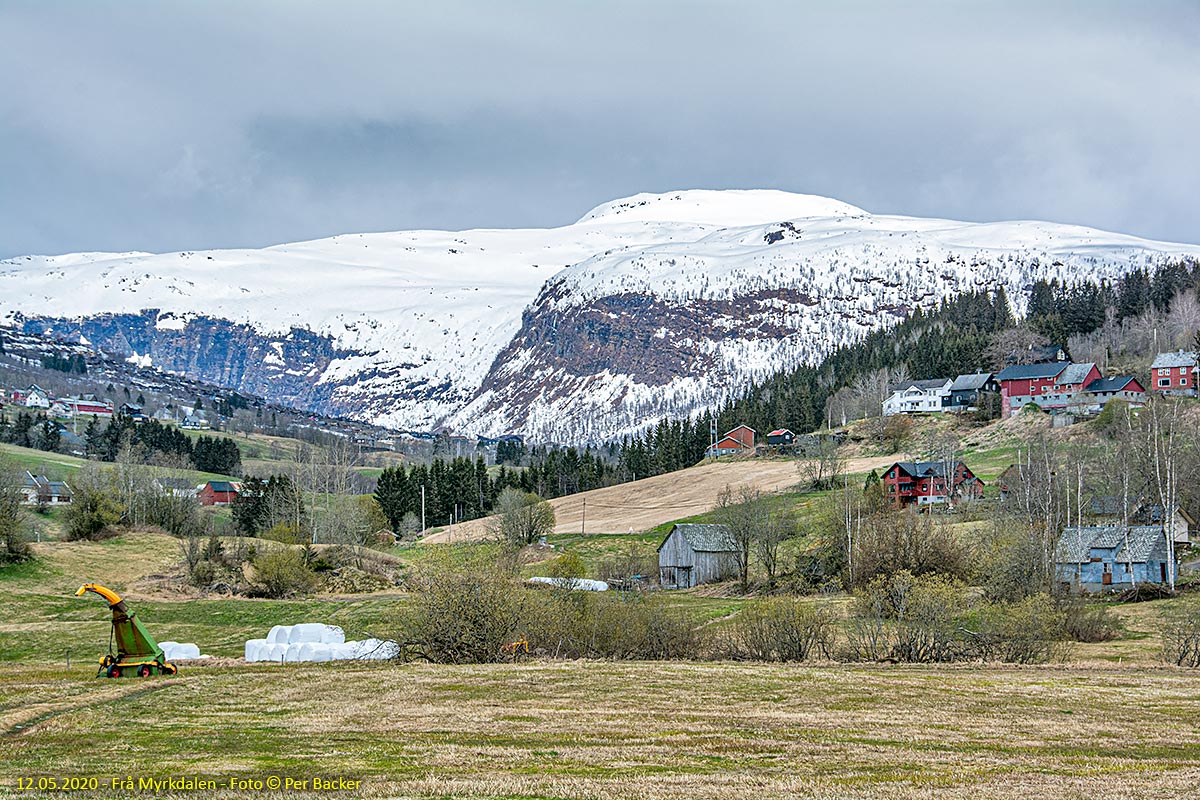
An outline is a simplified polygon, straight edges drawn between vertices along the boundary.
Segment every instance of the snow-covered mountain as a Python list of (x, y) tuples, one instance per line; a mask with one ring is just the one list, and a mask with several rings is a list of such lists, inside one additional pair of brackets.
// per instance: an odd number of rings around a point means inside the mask
[(981, 224), (879, 215), (827, 198), (760, 190), (643, 194), (599, 206), (573, 225), (553, 229), (440, 231), (357, 234), (254, 250), (29, 256), (0, 262), (0, 313), (5, 323), (86, 339), (144, 363), (294, 404), (401, 428), (429, 429), (441, 424), (464, 433), (520, 432), (538, 440), (598, 439), (628, 431), (666, 414), (686, 413), (716, 402), (770, 372), (820, 358), (836, 345), (966, 289), (1003, 285), (1018, 304), (1034, 278), (1103, 278), (1200, 252), (1200, 246), (1161, 243), (1074, 226), (1035, 222)]

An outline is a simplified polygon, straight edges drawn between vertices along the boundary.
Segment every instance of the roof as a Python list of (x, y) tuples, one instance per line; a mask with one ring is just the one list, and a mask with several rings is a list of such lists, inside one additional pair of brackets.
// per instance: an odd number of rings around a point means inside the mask
[(725, 443), (729, 443), (729, 446), (734, 448), (741, 449), (744, 447), (743, 443), (739, 440), (728, 435), (726, 435), (719, 440), (714, 447), (721, 448)]
[[(1128, 376), (1115, 376), (1113, 377), (1096, 379), (1089, 383), (1085, 388), (1086, 391), (1094, 393), (1123, 391), (1130, 383), (1136, 383), (1135, 378)], [(1140, 383), (1137, 388), (1141, 390)]]
[(1188, 351), (1181, 351), (1166, 353), (1159, 353), (1151, 365), (1151, 369), (1178, 367), (1193, 367), (1197, 365), (1197, 353)]
[(976, 373), (959, 375), (954, 380), (951, 386), (951, 391), (960, 390), (975, 390), (982, 389), (992, 377), (992, 373)]
[[(1114, 549), (1114, 560), (1144, 563), (1150, 560), (1166, 561), (1167, 557), (1166, 540), (1162, 526), (1131, 526), (1127, 529), (1117, 525), (1102, 526), (1067, 527), (1059, 540), (1055, 553), (1056, 562), (1074, 564), (1090, 562), (1092, 548)], [(1126, 530), (1128, 530), (1128, 550), (1126, 550)]]
[(1008, 366), (995, 376), (998, 381), (1015, 380), (1022, 380), (1040, 378), (1052, 378), (1057, 376), (1065, 370), (1066, 362), (1049, 362), (1043, 363)]
[(790, 430), (786, 429), (777, 429), (767, 433), (768, 437), (779, 436), (790, 434), (794, 435)]
[(208, 484), (214, 492), (240, 492), (240, 484), (227, 481), (209, 481)]
[(667, 536), (659, 546), (660, 550), (670, 536), (677, 532), (686, 540), (693, 550), (700, 552), (735, 552), (739, 549), (737, 543), (727, 526), (719, 524), (696, 524), (684, 523), (673, 525)]
[[(945, 469), (947, 462), (941, 461), (930, 461), (926, 462), (897, 462), (892, 466), (898, 466), (912, 477), (940, 477), (944, 475)], [(961, 459), (951, 463), (951, 466), (956, 466), (961, 463)]]
[(938, 379), (916, 380), (908, 381), (896, 384), (892, 388), (892, 393), (910, 388), (916, 388), (925, 391), (933, 389), (940, 389), (946, 386), (950, 379), (940, 378)]
[(1078, 384), (1082, 383), (1093, 369), (1097, 369), (1095, 363), (1091, 362), (1084, 363), (1069, 363), (1056, 380), (1056, 384)]

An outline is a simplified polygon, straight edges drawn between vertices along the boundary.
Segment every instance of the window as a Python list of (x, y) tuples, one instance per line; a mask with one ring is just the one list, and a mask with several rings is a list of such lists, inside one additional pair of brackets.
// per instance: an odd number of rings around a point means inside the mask
[(1170, 387), (1170, 378), (1158, 378), (1158, 385), (1161, 387)]

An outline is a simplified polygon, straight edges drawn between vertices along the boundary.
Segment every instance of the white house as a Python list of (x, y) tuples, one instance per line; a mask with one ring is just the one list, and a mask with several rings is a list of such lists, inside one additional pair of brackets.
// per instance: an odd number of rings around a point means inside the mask
[(883, 416), (900, 414), (930, 413), (942, 411), (951, 392), (952, 379), (934, 379), (932, 380), (908, 381), (893, 388), (893, 392), (883, 403)]
[(35, 384), (23, 392), (18, 393), (20, 400), (26, 407), (31, 408), (49, 409), (51, 405), (52, 401), (50, 394)]

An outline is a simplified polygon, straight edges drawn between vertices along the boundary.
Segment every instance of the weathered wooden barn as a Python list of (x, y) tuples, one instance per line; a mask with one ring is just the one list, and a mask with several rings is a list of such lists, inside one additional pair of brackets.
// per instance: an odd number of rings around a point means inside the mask
[(675, 524), (658, 548), (660, 585), (666, 589), (689, 588), (699, 584), (719, 581), (738, 575), (738, 547), (733, 535), (726, 526), (718, 524)]

